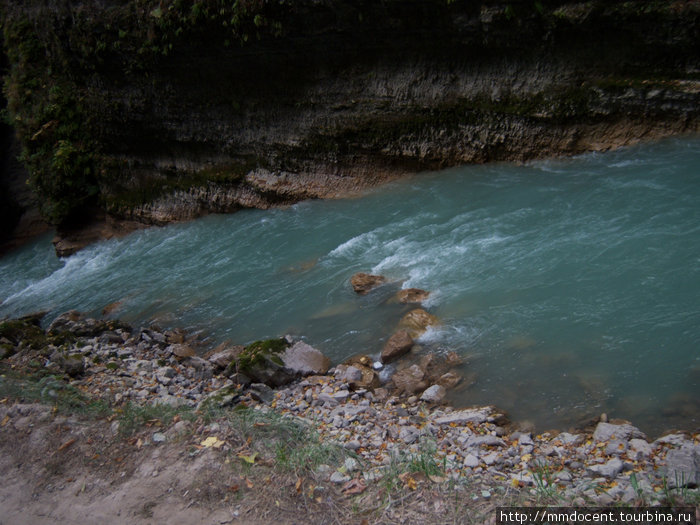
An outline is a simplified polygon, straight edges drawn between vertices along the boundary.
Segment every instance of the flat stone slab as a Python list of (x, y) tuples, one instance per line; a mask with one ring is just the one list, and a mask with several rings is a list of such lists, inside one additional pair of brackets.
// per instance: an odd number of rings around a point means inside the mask
[(483, 423), (490, 420), (493, 420), (495, 413), (494, 409), (491, 407), (481, 407), (479, 408), (468, 409), (456, 411), (446, 415), (436, 418), (435, 423), (442, 425), (448, 425), (453, 423), (457, 424), (474, 423)]

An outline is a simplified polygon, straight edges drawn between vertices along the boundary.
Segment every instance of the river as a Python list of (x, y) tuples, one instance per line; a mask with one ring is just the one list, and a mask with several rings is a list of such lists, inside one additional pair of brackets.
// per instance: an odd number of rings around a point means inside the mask
[[(575, 158), (527, 163), (468, 166), (411, 176), (355, 198), (305, 202), (272, 211), (251, 210), (135, 232), (124, 238), (97, 243), (70, 257), (58, 259), (47, 235), (0, 259), (0, 317), (48, 310), (47, 321), (69, 308), (100, 316), (103, 307), (118, 301), (111, 315), (139, 325), (154, 321), (165, 327), (183, 326), (200, 333), (212, 345), (227, 339), (239, 343), (286, 334), (301, 336), (337, 362), (355, 353), (377, 354), (408, 307), (390, 300), (397, 288), (418, 287), (432, 292), (425, 307), (443, 322), (419, 341), (428, 352), (456, 351), (464, 357), (462, 385), (449, 395), (455, 405), (494, 404), (506, 410), (512, 419), (532, 421), (538, 429), (571, 427), (601, 413), (629, 419), (651, 434), (673, 427), (697, 429), (700, 411), (700, 138), (683, 138)], [(363, 297), (353, 294), (348, 282), (351, 275), (360, 271), (384, 274), (393, 283)]]

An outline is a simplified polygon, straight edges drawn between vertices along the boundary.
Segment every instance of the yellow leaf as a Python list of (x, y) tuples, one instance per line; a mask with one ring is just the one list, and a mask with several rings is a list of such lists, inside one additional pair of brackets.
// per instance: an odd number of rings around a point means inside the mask
[(521, 458), (521, 462), (525, 462), (525, 463), (529, 462), (532, 458), (532, 455), (528, 453), (526, 454), (524, 454)]
[(210, 436), (201, 442), (201, 446), (202, 446), (206, 448), (212, 448), (210, 447), (217, 448), (217, 449), (224, 445), (224, 441), (220, 440), (218, 437), (214, 436)]
[(303, 482), (301, 478), (299, 478), (296, 483), (295, 486), (296, 492), (300, 494), (301, 490)]
[(417, 486), (417, 484), (416, 480), (412, 477), (409, 476), (406, 481), (406, 486), (411, 490), (416, 490)]
[(246, 486), (250, 489), (254, 488), (254, 485), (252, 481), (251, 481), (247, 478), (245, 478)]
[(3, 419), (1, 423), (0, 422), (0, 427), (4, 427), (8, 422), (10, 420), (10, 416), (8, 415), (6, 415)]
[(247, 463), (252, 464), (254, 464), (256, 458), (258, 454), (258, 452), (254, 452), (253, 454), (249, 455), (240, 454), (237, 456)]

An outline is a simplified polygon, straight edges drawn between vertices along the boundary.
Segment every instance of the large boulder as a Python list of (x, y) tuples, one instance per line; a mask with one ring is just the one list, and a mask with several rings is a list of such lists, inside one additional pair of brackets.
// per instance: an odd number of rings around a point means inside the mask
[(668, 480), (669, 488), (696, 487), (700, 484), (700, 445), (694, 445), (690, 442), (676, 449), (670, 450), (666, 456), (666, 479)]
[(405, 330), (413, 339), (420, 337), (431, 326), (436, 326), (440, 324), (439, 319), (426, 311), (422, 309), (414, 309), (407, 313), (399, 322), (399, 329)]
[(615, 424), (606, 422), (600, 422), (594, 431), (593, 438), (596, 442), (601, 442), (613, 440), (628, 441), (633, 438), (646, 439), (646, 437), (642, 431), (628, 423)]
[(375, 275), (364, 273), (357, 273), (351, 277), (350, 282), (355, 292), (361, 295), (364, 295), (374, 288), (386, 282), (386, 277), (379, 275)]
[(284, 339), (280, 338), (253, 342), (245, 347), (226, 368), (224, 375), (231, 376), (240, 372), (255, 382), (264, 383), (271, 386), (280, 386), (290, 383), (295, 379), (295, 375), (285, 367), (281, 357), (290, 344)]
[(400, 330), (392, 335), (386, 343), (381, 353), (381, 360), (383, 363), (387, 363), (404, 355), (410, 351), (413, 345), (413, 340), (406, 330)]
[(242, 374), (253, 381), (275, 387), (287, 384), (301, 377), (314, 374), (324, 374), (330, 366), (330, 361), (321, 352), (305, 343), (299, 342), (292, 345), (285, 339), (270, 339), (252, 343), (239, 352), (227, 367), (224, 373), (229, 376)]
[(326, 374), (331, 365), (330, 359), (318, 350), (302, 341), (298, 341), (293, 345), (285, 350), (281, 357), (284, 366), (290, 370), (295, 374), (301, 376)]

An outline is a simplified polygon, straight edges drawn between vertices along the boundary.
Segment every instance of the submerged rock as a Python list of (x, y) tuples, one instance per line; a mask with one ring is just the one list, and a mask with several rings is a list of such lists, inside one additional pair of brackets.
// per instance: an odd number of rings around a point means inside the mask
[(425, 375), (423, 371), (419, 366), (415, 364), (407, 368), (398, 371), (392, 376), (391, 380), (398, 392), (403, 393), (411, 394), (419, 392), (423, 390), (427, 387), (427, 383), (424, 379)]
[(409, 352), (413, 345), (413, 340), (406, 330), (400, 330), (392, 335), (386, 343), (381, 353), (381, 360), (383, 363), (387, 363), (400, 357)]
[(409, 288), (407, 289), (403, 289), (397, 292), (396, 299), (401, 303), (407, 304), (412, 303), (421, 303), (426, 300), (430, 296), (430, 292), (421, 289), (415, 288)]
[(439, 319), (426, 311), (422, 309), (414, 309), (406, 314), (399, 322), (399, 328), (407, 331), (410, 336), (415, 339), (425, 333), (429, 326), (436, 326), (440, 324)]
[(355, 292), (361, 295), (364, 295), (374, 288), (386, 282), (386, 277), (379, 275), (375, 275), (364, 273), (357, 273), (351, 277), (350, 282)]

